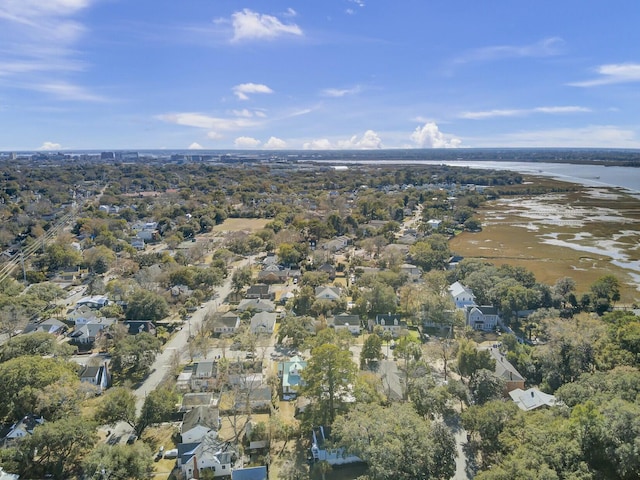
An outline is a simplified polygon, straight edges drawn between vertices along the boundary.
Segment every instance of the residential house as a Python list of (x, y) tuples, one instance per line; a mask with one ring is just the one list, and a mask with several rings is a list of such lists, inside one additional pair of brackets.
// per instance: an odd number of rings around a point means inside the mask
[(409, 281), (416, 282), (420, 280), (422, 275), (422, 270), (418, 267), (414, 265), (405, 263), (400, 268), (400, 272), (406, 274), (409, 280)]
[(111, 379), (110, 373), (108, 369), (108, 362), (104, 362), (102, 365), (96, 366), (87, 366), (89, 365), (82, 366), (82, 369), (79, 374), (81, 383), (82, 382), (88, 383), (97, 387), (99, 394), (109, 387)]
[(331, 252), (337, 252), (342, 250), (348, 246), (351, 240), (348, 236), (343, 235), (341, 236), (335, 237), (322, 245), (322, 248)]
[(324, 263), (316, 270), (319, 272), (325, 273), (327, 274), (330, 281), (334, 280), (336, 276), (336, 268), (332, 265), (328, 263)]
[(509, 392), (509, 395), (516, 404), (521, 410), (528, 411), (543, 407), (552, 407), (558, 405), (559, 403), (555, 396), (550, 394), (545, 393), (535, 388), (531, 388), (527, 390), (524, 390), (517, 388)]
[(431, 219), (426, 222), (427, 226), (434, 230), (438, 229), (441, 225), (442, 224), (442, 220), (436, 219)]
[(252, 467), (236, 469), (232, 471), (231, 480), (268, 480), (267, 466), (259, 466), (257, 467)]
[(524, 390), (525, 386), (525, 382), (524, 379), (514, 366), (508, 361), (498, 348), (490, 347), (489, 351), (492, 357), (496, 362), (495, 371), (495, 375), (505, 381), (505, 395), (510, 392), (519, 389)]
[(146, 249), (146, 245), (143, 239), (138, 238), (134, 238), (130, 240), (130, 242), (131, 246), (137, 250), (141, 251)]
[(74, 343), (77, 343), (87, 345), (93, 344), (98, 337), (110, 326), (116, 323), (116, 319), (102, 317), (100, 318), (81, 325), (76, 325), (75, 329), (69, 336)]
[(44, 424), (44, 418), (32, 414), (24, 416), (20, 421), (13, 424), (6, 433), (0, 440), (0, 444), (5, 446), (17, 440), (30, 435), (33, 434), (34, 429), (38, 426)]
[(341, 287), (322, 286), (318, 286), (315, 290), (315, 299), (321, 299), (334, 301), (338, 301), (341, 296)]
[(467, 325), (476, 330), (491, 331), (495, 330), (498, 325), (499, 319), (498, 308), (491, 306), (480, 306), (475, 305), (467, 307)]
[(176, 381), (176, 387), (179, 391), (183, 392), (190, 391), (191, 387), (191, 379), (193, 375), (193, 365), (186, 365), (182, 371), (180, 372)]
[(276, 322), (277, 317), (276, 313), (266, 312), (268, 311), (263, 311), (255, 314), (251, 319), (250, 325), (250, 329), (251, 333), (256, 334), (272, 334), (274, 330)]
[(255, 299), (242, 299), (237, 307), (237, 310), (243, 312), (247, 310), (252, 310), (262, 312), (271, 312), (275, 311), (275, 304), (271, 300)]
[(80, 325), (88, 323), (89, 321), (93, 321), (97, 320), (96, 312), (87, 306), (81, 306), (77, 307), (69, 313), (67, 315), (67, 320), (75, 325)]
[(178, 449), (177, 466), (181, 470), (183, 477), (188, 479), (199, 478), (204, 471), (211, 471), (215, 477), (225, 477), (230, 475), (233, 463), (237, 458), (237, 453), (229, 448), (229, 443), (220, 441), (216, 435), (210, 434), (205, 436), (201, 442), (187, 443), (178, 444)]
[(208, 435), (213, 435), (213, 438), (216, 438), (221, 422), (218, 409), (210, 406), (197, 406), (184, 414), (180, 427), (181, 443), (196, 443), (200, 442)]
[(336, 332), (343, 330), (347, 330), (351, 333), (355, 335), (360, 335), (361, 326), (360, 319), (359, 315), (354, 315), (343, 313), (341, 313), (328, 320), (328, 326), (333, 327)]
[(270, 291), (270, 286), (266, 284), (255, 284), (250, 286), (245, 295), (245, 298), (250, 299), (264, 299), (273, 301), (275, 298), (275, 293)]
[(29, 324), (29, 326), (24, 328), (24, 333), (29, 333), (42, 332), (51, 334), (56, 335), (61, 335), (65, 333), (68, 328), (66, 324), (56, 319), (51, 318), (44, 321), (39, 324)]
[(91, 296), (85, 297), (81, 299), (77, 302), (77, 306), (87, 306), (93, 309), (99, 309), (109, 304), (109, 301), (107, 297), (103, 295), (97, 295), (95, 296)]
[(251, 412), (259, 411), (267, 411), (271, 408), (272, 398), (272, 393), (270, 385), (260, 385), (260, 386), (243, 391), (241, 395), (236, 396), (234, 407), (237, 411), (247, 411), (248, 406)]
[(407, 328), (406, 322), (402, 320), (400, 314), (377, 314), (375, 321), (369, 320), (369, 327), (372, 332), (376, 326), (382, 327), (383, 332), (389, 331), (394, 338), (398, 338), (403, 330)]
[(281, 268), (277, 265), (267, 265), (263, 270), (258, 273), (258, 280), (261, 282), (270, 284), (275, 283), (284, 283), (287, 279), (289, 275), (289, 272)]
[(332, 466), (349, 464), (363, 462), (360, 458), (347, 452), (342, 447), (334, 448), (330, 443), (330, 427), (319, 426), (312, 429), (312, 441), (311, 452), (314, 462), (320, 462), (325, 461)]
[(279, 264), (279, 260), (276, 254), (274, 253), (268, 253), (264, 259), (263, 258), (262, 263), (265, 267), (268, 266), (277, 265)]
[(148, 333), (155, 336), (157, 332), (156, 327), (151, 321), (124, 321), (123, 324), (128, 330), (128, 334), (132, 335), (136, 335), (143, 332)]
[(290, 360), (278, 363), (278, 375), (281, 379), (282, 391), (283, 395), (297, 395), (298, 391), (304, 384), (301, 373), (308, 363), (298, 356), (294, 356)]
[(217, 375), (217, 363), (211, 360), (204, 360), (193, 365), (192, 375), (190, 379), (191, 387), (193, 391), (210, 391), (215, 387)]
[(232, 312), (227, 312), (222, 315), (217, 315), (213, 318), (212, 323), (213, 332), (218, 335), (223, 334), (233, 334), (239, 329), (240, 325), (240, 317), (236, 313)]
[(456, 308), (464, 309), (468, 306), (475, 305), (475, 296), (471, 289), (457, 281), (450, 285), (448, 289), (451, 296), (455, 304)]
[(449, 258), (447, 265), (447, 270), (454, 270), (458, 265), (464, 258), (464, 257), (458, 255), (454, 255)]

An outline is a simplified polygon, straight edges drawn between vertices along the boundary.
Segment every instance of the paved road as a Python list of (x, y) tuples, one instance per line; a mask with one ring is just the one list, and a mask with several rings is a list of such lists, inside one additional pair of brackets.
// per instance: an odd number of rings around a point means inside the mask
[[(146, 395), (157, 388), (165, 378), (175, 359), (176, 354), (180, 356), (180, 361), (189, 358), (187, 346), (189, 339), (189, 332), (198, 332), (207, 313), (216, 310), (231, 292), (231, 280), (233, 271), (237, 268), (247, 265), (254, 260), (252, 256), (241, 261), (235, 266), (229, 269), (229, 273), (223, 285), (216, 290), (216, 298), (205, 303), (193, 314), (189, 321), (189, 325), (176, 332), (171, 339), (164, 347), (162, 351), (156, 358), (151, 368), (151, 372), (137, 389), (133, 391), (136, 397), (136, 413), (140, 414)], [(132, 432), (132, 428), (128, 424), (121, 422), (112, 430), (114, 438), (125, 441)], [(221, 354), (212, 348), (211, 356)]]

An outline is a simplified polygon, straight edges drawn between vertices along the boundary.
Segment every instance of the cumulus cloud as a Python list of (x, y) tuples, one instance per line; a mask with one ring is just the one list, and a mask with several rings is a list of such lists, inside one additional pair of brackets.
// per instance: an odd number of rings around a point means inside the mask
[(303, 144), (303, 148), (307, 150), (321, 150), (342, 149), (346, 150), (363, 149), (378, 149), (383, 148), (382, 141), (376, 132), (372, 130), (367, 130), (361, 138), (355, 135), (346, 140), (338, 140), (337, 142), (333, 143), (327, 139), (317, 139)]
[(204, 148), (198, 143), (196, 142), (193, 142), (188, 146), (188, 150), (200, 150)]
[(445, 134), (440, 131), (438, 125), (434, 122), (427, 122), (422, 127), (418, 126), (412, 134), (410, 138), (418, 148), (457, 148), (461, 146), (462, 142), (460, 139), (449, 134)]
[(590, 108), (578, 106), (545, 106), (528, 109), (497, 109), (485, 111), (464, 112), (460, 116), (460, 118), (477, 120), (500, 117), (524, 116), (537, 113), (550, 114), (561, 114), (582, 113), (591, 112)]
[(338, 98), (359, 93), (362, 90), (360, 86), (355, 86), (355, 87), (344, 89), (340, 89), (330, 88), (326, 89), (321, 92), (322, 95), (328, 97), (334, 97)]
[(600, 76), (591, 80), (569, 83), (570, 86), (583, 87), (592, 87), (611, 84), (636, 82), (640, 82), (640, 64), (636, 63), (627, 63), (623, 64), (610, 64), (602, 65), (597, 68), (597, 72)]
[(53, 142), (45, 141), (39, 148), (38, 146), (38, 150), (43, 151), (50, 151), (61, 150), (62, 148), (61, 144)]
[(248, 83), (243, 83), (245, 84), (240, 84), (233, 87), (233, 91), (236, 96), (241, 100), (249, 100), (249, 94), (269, 94), (273, 93), (273, 90), (267, 86), (262, 84)]
[[(273, 39), (285, 35), (302, 36), (303, 32), (299, 26), (293, 23), (285, 24), (275, 16), (258, 13), (246, 8), (241, 11), (232, 14), (232, 24), (234, 32), (232, 41), (237, 42), (246, 40), (265, 39)], [(290, 9), (287, 13), (287, 17), (296, 12), (295, 11)]]
[(287, 143), (283, 140), (279, 138), (275, 137), (271, 136), (268, 141), (264, 143), (263, 148), (269, 150), (279, 150), (286, 149), (287, 147)]
[(234, 144), (236, 148), (246, 149), (250, 149), (257, 148), (261, 144), (260, 140), (250, 137), (243, 136), (235, 139)]

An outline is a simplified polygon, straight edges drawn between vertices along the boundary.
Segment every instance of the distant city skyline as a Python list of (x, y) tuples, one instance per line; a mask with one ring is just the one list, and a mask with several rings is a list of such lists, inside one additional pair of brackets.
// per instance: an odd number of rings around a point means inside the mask
[(637, 27), (638, 7), (636, 0), (622, 0), (612, 3), (589, 0), (518, 2), (507, 0), (429, 2), (414, 0), (391, 3), (378, 0), (268, 1), (190, 0), (186, 2), (150, 0), (5, 0), (0, 5), (0, 151), (209, 149), (213, 150), (290, 150), (432, 148), (640, 148), (640, 32)]

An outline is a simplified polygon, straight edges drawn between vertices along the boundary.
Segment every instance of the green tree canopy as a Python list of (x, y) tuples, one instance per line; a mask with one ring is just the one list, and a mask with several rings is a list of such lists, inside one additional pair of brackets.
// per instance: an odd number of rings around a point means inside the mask
[(137, 442), (132, 445), (109, 445), (103, 444), (98, 446), (86, 456), (82, 463), (83, 472), (87, 478), (93, 478), (126, 479), (139, 480), (152, 478), (153, 470), (153, 455), (149, 447), (144, 442)]
[(157, 321), (166, 317), (169, 313), (168, 305), (165, 298), (151, 291), (139, 289), (129, 297), (126, 312), (126, 318), (129, 320), (142, 320)]

